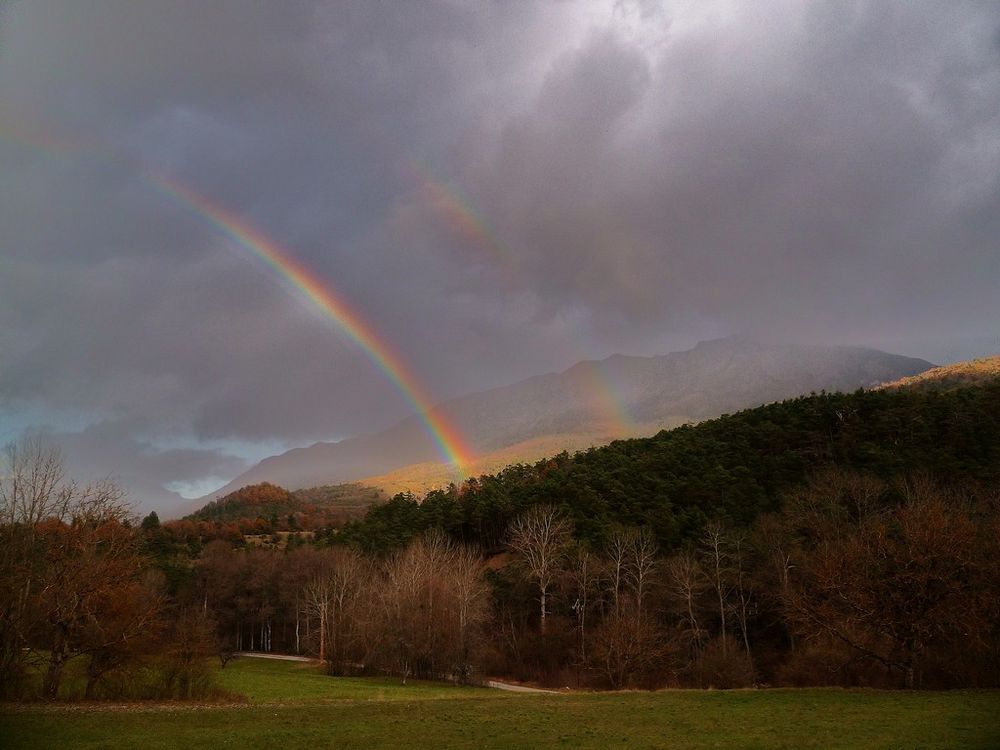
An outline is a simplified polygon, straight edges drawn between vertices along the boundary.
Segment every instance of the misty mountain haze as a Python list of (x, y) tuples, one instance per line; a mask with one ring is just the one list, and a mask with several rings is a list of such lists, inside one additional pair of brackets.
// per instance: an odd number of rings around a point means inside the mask
[[(485, 454), (538, 436), (559, 435), (569, 443), (573, 435), (598, 433), (611, 439), (655, 430), (685, 420), (699, 420), (760, 404), (822, 390), (847, 391), (923, 372), (933, 366), (926, 361), (863, 348), (764, 344), (741, 336), (702, 342), (690, 350), (653, 357), (615, 355), (604, 360), (581, 362), (562, 372), (537, 376), (506, 386), (448, 401), (436, 407), (461, 431), (476, 454)], [(267, 481), (291, 489), (353, 481), (410, 465), (441, 460), (436, 447), (418, 417), (412, 417), (385, 431), (333, 443), (318, 443), (266, 459), (191, 506), (225, 494), (244, 485)]]

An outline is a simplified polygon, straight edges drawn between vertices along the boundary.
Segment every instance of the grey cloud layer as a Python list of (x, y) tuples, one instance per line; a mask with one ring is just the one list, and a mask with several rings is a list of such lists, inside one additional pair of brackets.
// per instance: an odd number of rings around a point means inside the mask
[[(832, 9), (815, 5), (785, 14), (746, 10), (723, 29), (674, 23), (668, 44), (643, 67), (632, 53), (597, 35), (551, 72), (534, 110), (506, 128), (499, 155), (482, 168), (491, 206), (502, 206), (503, 222), (531, 275), (544, 279), (555, 305), (577, 291), (615, 308), (630, 307), (630, 322), (660, 324), (671, 311), (690, 309), (737, 326), (741, 320), (769, 330), (791, 317), (806, 326), (798, 334), (853, 335), (884, 326), (895, 331), (946, 315), (954, 325), (999, 323), (992, 299), (1000, 273), (996, 244), (998, 212), (998, 119), (1000, 92), (995, 12), (956, 22), (955, 8), (877, 5), (852, 9), (840, 3)], [(603, 83), (617, 95), (592, 96)]]
[[(135, 435), (304, 441), (374, 429), (405, 415), (410, 408), (352, 342), (313, 314), (272, 273), (141, 180), (138, 163), (170, 173), (268, 232), (337, 289), (398, 349), (436, 398), (475, 390), (615, 351), (653, 353), (739, 329), (792, 338), (863, 343), (933, 337), (988, 337), (1000, 328), (1000, 10), (992, 3), (661, 3), (652, 2), (496, 3), (233, 2), (36, 1), (7, 4), (0, 14), (0, 412), (26, 402), (88, 413), (132, 426), (120, 434), (123, 456), (133, 456)], [(463, 228), (426, 181), (431, 176), (466, 198), (493, 237), (487, 241)], [(37, 125), (85, 145), (59, 153), (12, 139), (10, 123)], [(180, 456), (171, 471), (192, 480), (221, 470), (212, 454)]]

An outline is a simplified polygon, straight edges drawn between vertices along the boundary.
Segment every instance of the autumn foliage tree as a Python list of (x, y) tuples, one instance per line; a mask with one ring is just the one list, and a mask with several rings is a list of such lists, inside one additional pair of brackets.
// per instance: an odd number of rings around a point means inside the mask
[(995, 661), (997, 618), (995, 599), (998, 584), (995, 562), (1000, 554), (1000, 541), (995, 533), (996, 505), (991, 499), (968, 493), (961, 494), (923, 478), (911, 479), (896, 486), (875, 480), (827, 476), (824, 481), (811, 483), (786, 512), (801, 537), (787, 603), (792, 622), (805, 639), (834, 641), (894, 673), (906, 688), (920, 687), (928, 663), (944, 666), (939, 654), (958, 644)]
[(29, 658), (45, 663), (41, 694), (48, 699), (57, 698), (65, 665), (71, 660), (88, 656), (87, 691), (91, 695), (100, 677), (127, 660), (133, 646), (154, 632), (162, 600), (147, 573), (148, 565), (121, 488), (108, 481), (81, 487), (64, 478), (59, 453), (39, 440), (27, 440), (8, 448), (6, 470), (0, 483), (0, 502), (2, 509), (4, 604), (2, 620), (3, 661), (11, 680), (5, 680), (5, 690), (18, 691), (23, 687), (24, 663)]

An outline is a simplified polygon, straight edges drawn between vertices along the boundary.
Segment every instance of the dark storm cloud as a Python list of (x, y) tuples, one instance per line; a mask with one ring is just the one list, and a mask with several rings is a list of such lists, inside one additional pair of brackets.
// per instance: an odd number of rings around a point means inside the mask
[[(343, 436), (389, 424), (411, 408), (352, 341), (315, 313), (277, 275), (142, 179), (146, 166), (170, 174), (266, 231), (343, 295), (392, 345), (437, 398), (479, 389), (614, 351), (654, 353), (737, 330), (826, 342), (984, 341), (1000, 328), (1000, 113), (1000, 11), (994, 3), (665, 3), (615, 0), (571, 3), (170, 2), (37, 0), (4, 5), (0, 20), (0, 410), (87, 414), (118, 426), (93, 463), (120, 463), (157, 452), (142, 441), (308, 440)], [(188, 470), (140, 462), (149, 476), (195, 482), (224, 465), (195, 467)]]
[[(533, 110), (507, 126), (497, 156), (481, 167), (487, 197), (528, 275), (545, 279), (547, 302), (558, 306), (576, 294), (613, 310), (627, 309), (630, 324), (658, 327), (676, 313), (694, 310), (711, 319), (801, 335), (858, 336), (874, 329), (898, 331), (946, 315), (951, 325), (1000, 323), (992, 298), (1000, 271), (995, 245), (997, 222), (998, 113), (1000, 108), (995, 6), (787, 5), (788, 14), (756, 3), (743, 8), (720, 27), (676, 20), (663, 47), (651, 56), (649, 78), (637, 78), (631, 66), (608, 59), (609, 41), (597, 34), (550, 71)], [(617, 79), (618, 98), (591, 95), (603, 79)]]

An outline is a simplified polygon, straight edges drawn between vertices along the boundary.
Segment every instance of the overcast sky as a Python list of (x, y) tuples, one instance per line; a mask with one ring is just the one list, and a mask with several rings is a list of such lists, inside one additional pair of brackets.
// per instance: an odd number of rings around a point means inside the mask
[(145, 170), (167, 174), (260, 229), (349, 302), (438, 400), (616, 353), (658, 354), (736, 332), (787, 340), (873, 345), (938, 361), (1000, 351), (1000, 5), (994, 2), (658, 2), (654, 0), (373, 2), (202, 0), (16, 0), (0, 4), (0, 439), (42, 428), (62, 443), (73, 469), (122, 477), (135, 493), (206, 492), (260, 457), (288, 446), (372, 431), (410, 414), (410, 408), (357, 345), (245, 250), (150, 186)]

